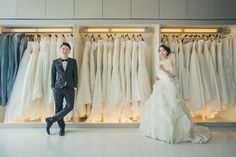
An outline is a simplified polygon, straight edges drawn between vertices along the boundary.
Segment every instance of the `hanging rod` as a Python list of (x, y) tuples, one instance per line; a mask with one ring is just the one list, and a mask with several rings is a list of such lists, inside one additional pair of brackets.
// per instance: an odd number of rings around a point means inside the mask
[(164, 27), (162, 28), (161, 28), (160, 32), (163, 33), (174, 33), (189, 34), (187, 33), (196, 34), (229, 34), (231, 32), (230, 29), (224, 28), (167, 28), (169, 27), (165, 28)]
[(80, 29), (80, 33), (145, 33), (152, 32), (152, 29), (147, 27), (83, 27), (81, 28)]
[(4, 28), (0, 29), (0, 34), (1, 32), (4, 33), (73, 33), (73, 28), (69, 27), (57, 28), (36, 28), (32, 27), (34, 28)]

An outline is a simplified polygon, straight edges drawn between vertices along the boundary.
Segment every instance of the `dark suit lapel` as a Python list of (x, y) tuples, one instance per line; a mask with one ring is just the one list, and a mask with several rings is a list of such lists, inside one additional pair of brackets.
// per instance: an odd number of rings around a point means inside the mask
[(71, 59), (69, 57), (67, 64), (66, 71), (64, 72), (67, 72), (69, 67), (71, 64)]

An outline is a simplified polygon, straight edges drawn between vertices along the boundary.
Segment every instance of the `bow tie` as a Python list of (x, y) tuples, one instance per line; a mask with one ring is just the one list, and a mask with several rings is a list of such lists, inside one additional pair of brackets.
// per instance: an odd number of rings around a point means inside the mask
[(62, 62), (66, 61), (67, 63), (68, 59), (62, 59), (61, 58)]

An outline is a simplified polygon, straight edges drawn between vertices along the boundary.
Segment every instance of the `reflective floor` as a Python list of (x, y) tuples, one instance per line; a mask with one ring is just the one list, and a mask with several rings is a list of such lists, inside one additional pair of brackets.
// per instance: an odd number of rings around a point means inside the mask
[(236, 127), (222, 128), (209, 128), (212, 132), (213, 137), (208, 144), (175, 144), (171, 145), (145, 137), (139, 132), (138, 128), (67, 128), (65, 137), (60, 137), (58, 134), (58, 128), (51, 129), (52, 135), (48, 136), (46, 133), (44, 128), (0, 128), (0, 157), (54, 157), (162, 157), (171, 157), (177, 155), (181, 157), (236, 157)]

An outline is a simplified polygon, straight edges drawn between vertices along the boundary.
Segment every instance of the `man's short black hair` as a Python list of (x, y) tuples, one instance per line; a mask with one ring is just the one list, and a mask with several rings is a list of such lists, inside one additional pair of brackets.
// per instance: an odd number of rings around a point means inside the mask
[(65, 45), (65, 46), (69, 47), (70, 50), (71, 48), (71, 47), (69, 43), (65, 42), (63, 42), (60, 47), (60, 48)]

